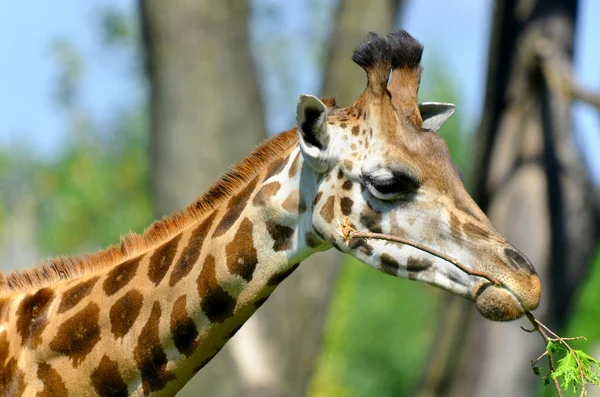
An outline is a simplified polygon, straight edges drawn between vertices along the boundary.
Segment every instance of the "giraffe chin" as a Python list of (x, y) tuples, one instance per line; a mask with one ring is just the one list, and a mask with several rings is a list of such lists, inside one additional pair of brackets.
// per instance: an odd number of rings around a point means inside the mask
[(477, 308), (482, 315), (487, 319), (494, 321), (510, 321), (515, 320), (524, 315), (525, 311), (521, 304), (513, 294), (504, 288), (498, 288), (488, 284), (483, 287), (483, 291), (476, 296), (475, 303)]

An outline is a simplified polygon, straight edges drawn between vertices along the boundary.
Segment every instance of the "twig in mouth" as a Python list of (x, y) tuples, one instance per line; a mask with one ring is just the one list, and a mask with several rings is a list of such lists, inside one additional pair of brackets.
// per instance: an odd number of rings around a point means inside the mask
[(361, 232), (355, 229), (347, 218), (343, 218), (343, 223), (339, 225), (340, 229), (339, 232), (340, 234), (347, 244), (354, 238), (377, 239), (386, 240), (408, 245), (437, 257), (450, 263), (464, 272), (469, 275), (481, 277), (489, 281), (496, 286), (502, 286), (501, 282), (495, 278), (483, 272), (471, 269), (461, 264), (458, 260), (432, 248), (411, 240), (400, 237), (385, 234), (366, 232)]
[[(526, 316), (532, 324), (533, 329), (520, 328), (529, 333), (538, 332), (542, 337), (546, 345), (546, 351), (538, 357), (535, 361), (531, 361), (531, 366), (535, 373), (539, 375), (539, 369), (534, 365), (546, 356), (549, 364), (550, 371), (545, 378), (547, 380), (551, 378), (557, 393), (558, 397), (563, 397), (558, 378), (556, 374), (556, 367), (549, 347), (549, 343), (558, 343), (565, 346), (567, 350), (567, 354), (571, 354), (576, 362), (582, 389), (580, 396), (586, 396), (586, 377), (582, 363), (577, 354), (569, 345), (566, 341), (574, 341), (586, 338), (582, 336), (565, 338), (559, 336), (541, 322), (535, 318), (531, 312), (525, 311)], [(503, 286), (500, 281), (486, 273), (467, 268), (455, 259), (441, 252), (414, 241), (400, 237), (385, 234), (368, 232), (361, 232), (355, 229), (346, 216), (339, 226), (339, 233), (347, 245), (353, 238), (377, 239), (390, 241), (408, 245), (437, 257), (452, 264), (467, 274), (480, 277), (486, 279), (496, 286)]]

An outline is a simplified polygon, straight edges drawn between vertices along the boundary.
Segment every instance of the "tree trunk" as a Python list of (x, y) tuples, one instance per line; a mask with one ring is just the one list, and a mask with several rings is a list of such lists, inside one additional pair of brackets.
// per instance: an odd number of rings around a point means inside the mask
[(248, 7), (245, 1), (173, 0), (167, 2), (155, 0), (141, 0), (140, 4), (151, 97), (151, 153), (153, 190), (158, 216), (168, 214), (188, 204), (200, 194), (222, 173), (231, 165), (247, 155), (251, 149), (265, 137), (262, 103), (248, 41)]
[[(529, 2), (507, 0), (496, 2), (490, 49), (486, 103), (478, 137), (480, 145), (474, 182), (474, 197), (500, 233), (529, 257), (540, 275), (542, 283), (542, 301), (535, 315), (556, 330), (565, 324), (573, 303), (572, 297), (592, 261), (597, 234), (593, 207), (591, 180), (574, 145), (569, 99), (555, 84), (556, 72), (571, 74), (572, 53), (578, 1), (539, 0)], [(432, 351), (430, 365), (423, 378), (419, 396), (531, 396), (541, 380), (533, 375), (530, 364), (545, 348), (538, 337), (523, 332), (516, 323), (492, 323), (480, 317), (469, 303), (456, 299), (448, 299), (438, 331), (438, 344)]]
[[(151, 98), (151, 162), (153, 190), (157, 215), (162, 216), (184, 207), (205, 191), (210, 184), (231, 165), (250, 153), (253, 147), (265, 137), (262, 102), (248, 40), (248, 6), (245, 1), (173, 0), (167, 2), (155, 0), (140, 0), (140, 7)], [(217, 396), (234, 395), (263, 395), (276, 393), (269, 354), (262, 342), (260, 330), (252, 326), (248, 331), (241, 330), (237, 336), (253, 349), (235, 353), (235, 344), (229, 345), (196, 376), (178, 395), (198, 395), (198, 389), (205, 395)], [(263, 358), (249, 370), (244, 354), (251, 354), (254, 359)]]
[[(251, 148), (264, 136), (263, 112), (248, 43), (248, 10), (245, 2), (176, 1), (165, 3), (154, 0), (141, 0), (140, 4), (147, 58), (147, 68), (151, 85), (151, 129), (152, 175), (157, 214), (161, 216), (183, 207), (204, 191), (209, 184), (230, 165), (250, 152)], [(296, 270), (225, 347), (178, 395), (197, 395), (200, 389), (204, 396), (303, 396), (312, 373), (314, 362), (320, 350), (320, 341), (332, 286), (340, 256), (331, 250), (309, 259)], [(337, 96), (340, 101), (349, 103), (359, 95), (365, 84), (364, 74), (350, 60), (353, 48), (367, 31), (376, 30), (386, 34), (392, 28), (399, 1), (379, 0), (367, 5), (358, 0), (341, 1), (333, 35), (325, 82), (325, 93)]]

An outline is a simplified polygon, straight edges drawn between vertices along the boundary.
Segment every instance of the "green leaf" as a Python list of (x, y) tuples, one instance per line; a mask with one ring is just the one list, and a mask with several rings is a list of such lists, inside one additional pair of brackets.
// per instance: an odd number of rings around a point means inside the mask
[(573, 391), (576, 392), (577, 390), (577, 386), (581, 385), (581, 380), (578, 365), (574, 355), (569, 351), (563, 358), (559, 360), (555, 371), (551, 375), (553, 379), (561, 378), (562, 380), (560, 384), (562, 388), (566, 390), (573, 384)]
[(561, 351), (567, 351), (566, 346), (565, 348), (562, 344), (549, 341), (546, 347), (548, 354), (552, 354)]
[[(581, 350), (568, 351), (563, 345), (549, 341), (547, 348), (549, 354), (559, 351), (565, 351), (566, 353), (564, 357), (558, 360), (556, 369), (551, 373), (551, 377), (555, 379), (559, 378), (561, 387), (566, 390), (572, 386), (575, 393), (578, 387), (582, 386), (582, 372), (584, 384), (600, 385), (600, 361), (593, 358)], [(579, 367), (578, 360), (581, 365), (581, 372)]]

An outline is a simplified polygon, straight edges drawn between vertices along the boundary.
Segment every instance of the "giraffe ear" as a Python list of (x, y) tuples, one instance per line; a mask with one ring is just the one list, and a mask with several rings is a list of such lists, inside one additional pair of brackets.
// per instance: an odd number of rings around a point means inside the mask
[(455, 105), (450, 103), (428, 102), (419, 104), (419, 109), (423, 122), (423, 128), (435, 131), (438, 131), (445, 122), (451, 117), (455, 110)]
[(298, 100), (296, 120), (300, 146), (305, 160), (314, 168), (319, 172), (325, 172), (328, 166), (328, 162), (324, 155), (326, 152), (329, 141), (327, 122), (327, 109), (326, 105), (313, 95), (301, 95)]

